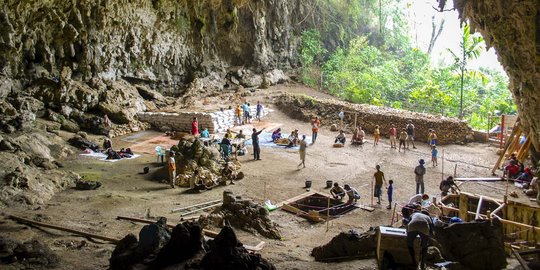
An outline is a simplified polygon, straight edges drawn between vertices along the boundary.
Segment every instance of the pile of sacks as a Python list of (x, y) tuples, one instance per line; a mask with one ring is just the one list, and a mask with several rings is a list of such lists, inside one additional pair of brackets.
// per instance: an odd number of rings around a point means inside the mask
[(281, 239), (281, 235), (275, 223), (269, 218), (269, 211), (264, 207), (249, 200), (245, 200), (235, 196), (231, 191), (224, 191), (223, 196), (223, 203), (221, 207), (216, 209), (209, 216), (201, 216), (198, 222), (204, 225), (212, 225), (222, 227), (227, 224), (251, 233), (257, 233), (265, 237), (273, 239)]
[[(220, 163), (220, 152), (214, 147), (205, 147), (200, 141), (187, 137), (180, 140), (177, 146), (173, 146), (170, 150), (175, 152), (175, 158), (177, 165), (178, 174), (174, 184), (183, 187), (189, 187), (189, 183), (190, 179), (197, 170), (198, 174), (198, 179), (208, 187), (214, 186), (219, 183), (223, 182), (222, 173), (223, 167)], [(229, 166), (237, 172), (239, 171), (241, 166), (239, 162), (230, 162)]]
[(205, 241), (201, 226), (195, 222), (187, 222), (177, 225), (171, 230), (167, 227), (165, 218), (161, 218), (156, 223), (144, 226), (140, 231), (138, 241), (135, 235), (129, 234), (118, 243), (110, 258), (110, 269), (114, 270), (135, 269), (235, 269), (243, 270), (254, 269), (276, 269), (273, 265), (257, 254), (249, 253), (238, 239), (232, 228), (224, 227), (214, 240)]

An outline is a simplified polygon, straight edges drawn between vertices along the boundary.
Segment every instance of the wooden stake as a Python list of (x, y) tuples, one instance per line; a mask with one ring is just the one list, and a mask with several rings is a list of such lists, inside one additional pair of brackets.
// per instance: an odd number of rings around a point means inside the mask
[(390, 225), (391, 226), (393, 227), (394, 221), (394, 219), (396, 212), (397, 203), (394, 203), (394, 206), (392, 214), (392, 219)]
[(355, 111), (354, 125), (354, 130), (356, 130), (357, 126), (357, 114)]
[(10, 215), (9, 217), (14, 220), (23, 223), (54, 229), (58, 230), (73, 233), (82, 236), (98, 239), (110, 242), (116, 244), (121, 240), (104, 236), (85, 232), (72, 229), (54, 225), (35, 221), (21, 217)]
[(441, 166), (441, 181), (444, 180), (444, 163), (445, 149), (442, 149), (442, 153)]
[(374, 201), (373, 203), (374, 197), (374, 179), (372, 179), (371, 184), (371, 205), (369, 206), (373, 207), (374, 205)]
[(330, 217), (329, 213), (330, 209), (330, 199), (328, 196), (327, 211), (327, 217), (326, 221), (327, 225), (326, 232), (330, 231), (329, 230), (329, 223)]

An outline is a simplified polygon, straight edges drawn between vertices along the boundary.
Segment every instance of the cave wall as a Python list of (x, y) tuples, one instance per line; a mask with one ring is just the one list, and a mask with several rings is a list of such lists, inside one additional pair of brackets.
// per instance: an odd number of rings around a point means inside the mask
[(454, 0), (454, 5), (458, 10), (462, 18), (469, 21), (473, 30), (478, 31), (484, 36), (487, 45), (495, 48), (498, 54), (498, 59), (504, 67), (510, 79), (509, 87), (513, 94), (514, 100), (517, 105), (520, 118), (525, 129), (531, 137), (536, 151), (540, 151), (540, 32), (540, 2), (536, 0)]
[(1, 8), (0, 13), (0, 74), (20, 80), (22, 86), (42, 77), (59, 77), (63, 67), (69, 67), (72, 71), (72, 79), (84, 81), (97, 77), (104, 79), (123, 79), (133, 82), (144, 82), (165, 93), (174, 94), (197, 77), (201, 77), (213, 71), (224, 72), (230, 66), (245, 66), (261, 72), (276, 68), (285, 69), (296, 67), (298, 63), (295, 56), (300, 28), (297, 24), (306, 11), (306, 5), (311, 1), (289, 0), (264, 0), (260, 1), (232, 0), (76, 0), (69, 1), (57, 0), (34, 1), (30, 0), (0, 0)]

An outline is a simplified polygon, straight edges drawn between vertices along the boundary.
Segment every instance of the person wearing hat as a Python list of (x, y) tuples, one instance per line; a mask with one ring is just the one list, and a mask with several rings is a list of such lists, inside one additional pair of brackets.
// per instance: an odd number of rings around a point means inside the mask
[(423, 194), (424, 192), (424, 176), (426, 172), (426, 168), (424, 167), (425, 161), (422, 159), (419, 160), (419, 165), (415, 167), (414, 174), (415, 172), (416, 190), (416, 194)]
[(169, 153), (169, 157), (167, 162), (168, 166), (169, 174), (169, 181), (171, 188), (175, 188), (176, 169), (175, 153), (174, 151), (170, 151)]

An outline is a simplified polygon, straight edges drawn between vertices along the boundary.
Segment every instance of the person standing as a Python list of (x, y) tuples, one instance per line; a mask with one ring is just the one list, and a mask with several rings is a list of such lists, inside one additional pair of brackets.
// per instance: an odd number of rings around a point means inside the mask
[(433, 145), (432, 148), (432, 165), (433, 167), (438, 166), (437, 162), (437, 158), (438, 152), (436, 145)]
[(244, 123), (250, 123), (249, 115), (249, 111), (250, 109), (248, 103), (246, 102), (248, 101), (244, 102), (242, 106), (243, 110), (244, 118)]
[(374, 146), (377, 145), (378, 145), (380, 138), (380, 130), (378, 125), (376, 125), (374, 131)]
[(410, 216), (410, 220), (407, 226), (407, 245), (413, 264), (416, 270), (417, 264), (414, 248), (414, 242), (418, 235), (420, 237), (421, 245), (421, 269), (425, 269), (425, 262), (429, 240), (429, 236), (433, 234), (433, 222), (430, 216), (426, 214), (416, 211)]
[(300, 159), (301, 161), (299, 165), (298, 163), (298, 167), (302, 165), (303, 165), (303, 168), (305, 168), (305, 162), (306, 152), (307, 144), (305, 140), (306, 140), (306, 135), (302, 135), (302, 139), (299, 143), (300, 148), (299, 151)]
[(191, 134), (195, 136), (199, 135), (199, 128), (198, 121), (196, 117), (193, 117), (193, 120), (191, 124)]
[(316, 141), (319, 129), (319, 128), (321, 124), (320, 120), (318, 116), (317, 116), (311, 121), (312, 129), (312, 143), (310, 144), (314, 144)]
[(260, 155), (259, 137), (258, 137), (260, 134), (265, 128), (264, 128), (257, 132), (258, 131), (254, 128), (253, 127), (253, 132), (251, 136), (252, 137), (252, 141), (254, 154), (254, 160), (261, 160)]
[(407, 139), (407, 149), (409, 149), (409, 145), (412, 143), (414, 149), (416, 149), (414, 142), (415, 132), (415, 128), (411, 121), (410, 120), (407, 126), (406, 125)]
[(434, 146), (437, 144), (437, 136), (435, 132), (436, 131), (432, 129), (429, 136), (429, 145)]
[(238, 125), (242, 125), (243, 124), (242, 117), (242, 109), (241, 105), (237, 105), (236, 109), (235, 110), (236, 122), (237, 120)]
[(400, 152), (402, 145), (405, 153), (406, 146), (405, 148), (406, 142), (407, 137), (406, 128), (403, 128), (399, 135), (399, 145), (398, 152)]
[(384, 174), (380, 169), (381, 168), (380, 165), (376, 165), (376, 170), (377, 170), (374, 175), (375, 182), (374, 189), (374, 197), (377, 197), (378, 199), (378, 204), (382, 204), (381, 203), (382, 190), (383, 182), (386, 183), (386, 180)]
[(176, 170), (175, 152), (174, 151), (170, 151), (169, 154), (168, 164), (169, 176), (169, 181), (171, 188), (175, 188)]
[(256, 110), (256, 118), (260, 123), (263, 111), (263, 108), (262, 103), (261, 105), (259, 101), (257, 101)]
[(393, 123), (391, 126), (391, 127), (388, 132), (390, 137), (391, 148), (395, 149), (396, 147), (397, 149), (396, 144), (397, 130), (394, 125)]
[(393, 193), (393, 181), (391, 178), (388, 182), (389, 184), (387, 188), (387, 192), (389, 204), (387, 207), (387, 209), (391, 209), (392, 207)]
[(414, 174), (415, 172), (416, 190), (416, 194), (423, 194), (424, 192), (424, 176), (426, 172), (426, 168), (424, 166), (425, 162), (423, 158), (419, 160), (419, 164), (416, 168), (415, 166)]

